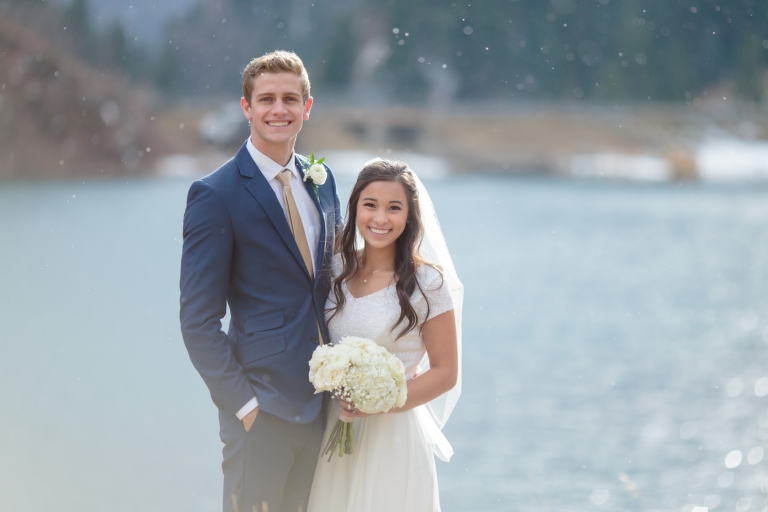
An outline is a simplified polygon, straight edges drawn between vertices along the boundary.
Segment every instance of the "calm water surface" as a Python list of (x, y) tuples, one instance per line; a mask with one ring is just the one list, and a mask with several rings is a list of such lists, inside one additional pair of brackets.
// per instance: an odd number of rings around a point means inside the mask
[[(590, 182), (521, 180), (481, 177), (428, 182), (465, 288), (465, 392), (445, 432), (457, 452), (450, 464), (438, 461), (443, 511), (661, 510), (690, 512), (696, 505), (724, 511), (763, 511), (768, 464), (768, 381), (768, 305), (768, 187), (652, 186)], [(178, 271), (182, 217), (188, 180), (9, 185), (0, 189), (0, 511), (220, 511), (220, 447), (215, 409), (186, 355), (178, 327)]]

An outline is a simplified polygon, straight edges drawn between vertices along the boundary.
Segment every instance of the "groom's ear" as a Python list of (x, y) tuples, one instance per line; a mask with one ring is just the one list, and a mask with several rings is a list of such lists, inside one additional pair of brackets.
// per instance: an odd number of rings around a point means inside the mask
[(241, 97), (241, 107), (246, 118), (250, 123), (251, 120), (250, 105), (248, 101), (247, 101), (245, 97)]
[(310, 111), (313, 104), (313, 98), (310, 96), (304, 105), (304, 109), (303, 118), (304, 121), (308, 120), (310, 115)]

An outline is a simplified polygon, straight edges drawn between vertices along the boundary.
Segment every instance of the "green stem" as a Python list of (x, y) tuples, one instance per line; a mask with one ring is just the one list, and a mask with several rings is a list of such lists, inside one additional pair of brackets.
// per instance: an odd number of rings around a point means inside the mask
[(353, 423), (347, 423), (339, 419), (335, 423), (327, 442), (322, 452), (322, 456), (328, 455), (328, 461), (330, 461), (338, 446), (338, 456), (341, 457), (345, 454), (350, 454), (354, 453), (354, 438)]
[(328, 459), (329, 463), (335, 449), (336, 445), (339, 441), (339, 437), (343, 426), (341, 420), (337, 420), (332, 431), (328, 441), (325, 447), (323, 452), (323, 456), (330, 454)]

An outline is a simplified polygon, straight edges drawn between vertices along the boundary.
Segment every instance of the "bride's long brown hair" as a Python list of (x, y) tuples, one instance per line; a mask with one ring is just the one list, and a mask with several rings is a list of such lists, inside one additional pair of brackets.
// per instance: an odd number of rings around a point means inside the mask
[(407, 323), (398, 335), (398, 339), (418, 326), (418, 315), (410, 301), (411, 296), (417, 287), (427, 301), (427, 314), (425, 319), (429, 317), (429, 302), (416, 276), (416, 269), (423, 264), (438, 268), (422, 258), (419, 249), (423, 235), (423, 230), (417, 186), (413, 174), (405, 163), (387, 160), (376, 160), (367, 164), (359, 173), (348, 202), (345, 225), (340, 236), (336, 236), (337, 244), (335, 251), (341, 255), (342, 263), (342, 271), (332, 284), (336, 300), (336, 305), (328, 310), (333, 312), (328, 321), (343, 309), (346, 300), (341, 286), (346, 280), (356, 275), (361, 265), (361, 257), (355, 248), (357, 207), (361, 192), (371, 183), (377, 181), (395, 181), (402, 184), (406, 194), (408, 205), (408, 216), (405, 229), (395, 242), (396, 246), (394, 268), (396, 279), (396, 289), (401, 311), (399, 317), (392, 330), (407, 319)]

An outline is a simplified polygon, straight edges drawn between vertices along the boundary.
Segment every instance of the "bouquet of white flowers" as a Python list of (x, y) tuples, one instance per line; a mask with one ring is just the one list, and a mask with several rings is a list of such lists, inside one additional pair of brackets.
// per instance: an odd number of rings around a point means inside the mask
[[(387, 412), (394, 407), (401, 407), (406, 402), (407, 390), (404, 365), (398, 358), (371, 340), (357, 337), (344, 337), (336, 345), (325, 345), (317, 347), (309, 363), (310, 368), (309, 377), (317, 392), (327, 391), (354, 404), (357, 409), (368, 414)], [(332, 454), (338, 446), (339, 456), (354, 453), (353, 437), (352, 419), (340, 414), (322, 454)]]

